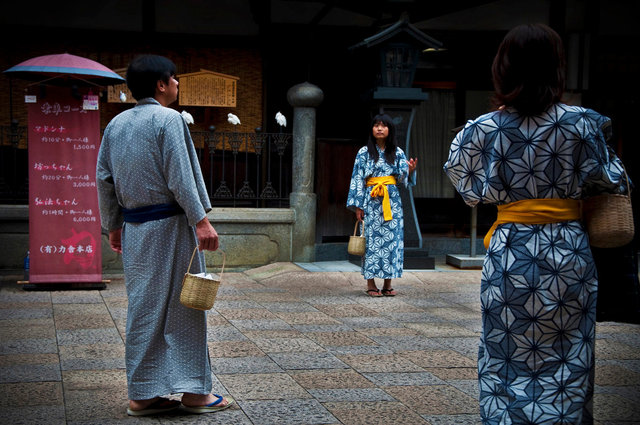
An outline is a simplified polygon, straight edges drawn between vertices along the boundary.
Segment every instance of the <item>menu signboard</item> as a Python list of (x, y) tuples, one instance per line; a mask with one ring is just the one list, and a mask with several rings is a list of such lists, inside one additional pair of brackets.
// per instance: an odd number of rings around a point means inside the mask
[(39, 96), (35, 103), (28, 104), (29, 210), (30, 283), (102, 282), (101, 233), (95, 177), (95, 173), (100, 139), (100, 123), (97, 98), (90, 93), (84, 97), (72, 96), (70, 88), (57, 88), (47, 87), (46, 97)]

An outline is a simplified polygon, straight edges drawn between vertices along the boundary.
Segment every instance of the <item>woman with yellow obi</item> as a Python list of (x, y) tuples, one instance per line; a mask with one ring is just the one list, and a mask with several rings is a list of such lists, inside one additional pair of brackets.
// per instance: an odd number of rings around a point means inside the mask
[(444, 170), (466, 203), (471, 206), (481, 203), (497, 205), (498, 218), (485, 239), (487, 251), (483, 266), (481, 285), (482, 332), (478, 354), (480, 412), (483, 424), (592, 424), (595, 359), (595, 329), (598, 280), (588, 237), (580, 218), (580, 200), (593, 193), (626, 191), (622, 164), (606, 143), (610, 128), (610, 119), (593, 110), (563, 103), (565, 60), (561, 38), (554, 30), (542, 23), (517, 26), (507, 34), (498, 49), (492, 67), (497, 106), (495, 110), (468, 122), (453, 140)]
[[(408, 159), (402, 149), (395, 144), (395, 127), (390, 116), (386, 114), (379, 114), (373, 118), (367, 145), (362, 147), (356, 155), (348, 196), (347, 207), (355, 211), (357, 220), (364, 221), (364, 234), (366, 238), (366, 250), (362, 263), (361, 273), (367, 281), (367, 294), (374, 297), (385, 296), (395, 296), (396, 292), (391, 285), (391, 279), (402, 277), (404, 253), (403, 212), (400, 194), (397, 185), (402, 182), (406, 187), (415, 185), (415, 171), (417, 159)], [(385, 279), (381, 291), (377, 287), (374, 278)]]

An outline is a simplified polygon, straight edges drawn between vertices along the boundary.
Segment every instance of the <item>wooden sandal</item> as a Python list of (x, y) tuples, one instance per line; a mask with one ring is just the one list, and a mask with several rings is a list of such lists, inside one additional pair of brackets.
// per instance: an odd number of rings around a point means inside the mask
[(369, 296), (374, 297), (381, 297), (382, 295), (378, 289), (369, 289), (365, 291)]

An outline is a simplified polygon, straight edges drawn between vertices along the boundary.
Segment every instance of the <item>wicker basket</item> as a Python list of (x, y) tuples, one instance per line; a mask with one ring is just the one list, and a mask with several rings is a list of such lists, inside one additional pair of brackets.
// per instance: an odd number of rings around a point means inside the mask
[(590, 241), (590, 245), (599, 248), (613, 248), (622, 246), (631, 242), (634, 236), (634, 224), (630, 194), (630, 187), (628, 178), (625, 169), (624, 171), (627, 182), (628, 193), (626, 195), (616, 194), (603, 194), (584, 199), (582, 207), (584, 222), (585, 222)]
[(180, 303), (187, 307), (199, 310), (208, 310), (213, 307), (219, 286), (224, 272), (225, 256), (224, 252), (220, 251), (223, 255), (223, 259), (222, 268), (218, 280), (205, 278), (189, 273), (192, 262), (198, 248), (196, 245), (192, 255), (187, 272), (184, 276), (180, 298)]
[[(353, 255), (362, 256), (365, 254), (366, 248), (366, 239), (364, 236), (364, 221), (356, 221), (354, 229), (354, 234), (350, 237), (348, 245), (348, 253)], [(360, 236), (357, 236), (358, 223), (362, 223), (361, 233)]]

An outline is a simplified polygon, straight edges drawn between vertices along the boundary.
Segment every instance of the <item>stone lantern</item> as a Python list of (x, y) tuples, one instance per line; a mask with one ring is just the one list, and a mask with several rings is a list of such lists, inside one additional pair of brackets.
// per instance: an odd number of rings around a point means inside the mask
[(380, 49), (380, 65), (382, 84), (383, 87), (393, 87), (410, 88), (414, 80), (419, 51), (415, 46), (409, 43), (386, 43)]
[(350, 48), (352, 50), (363, 47), (370, 49), (375, 48), (379, 57), (379, 81), (373, 95), (373, 99), (412, 100), (425, 100), (427, 96), (421, 89), (412, 87), (420, 53), (426, 49), (442, 50), (443, 44), (439, 41), (427, 35), (411, 24), (406, 13), (401, 19), (392, 25), (355, 45)]

